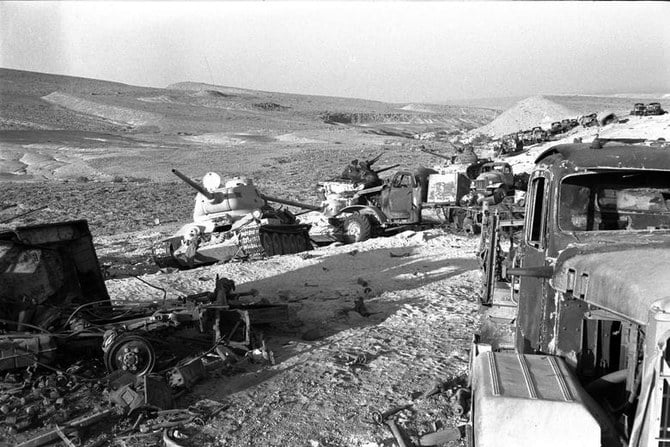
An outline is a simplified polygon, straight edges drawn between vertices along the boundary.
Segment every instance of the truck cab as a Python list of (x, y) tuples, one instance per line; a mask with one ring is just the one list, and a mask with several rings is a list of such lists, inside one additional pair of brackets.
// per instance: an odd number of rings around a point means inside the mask
[(461, 200), (461, 204), (468, 205), (482, 204), (484, 202), (491, 204), (499, 204), (508, 194), (513, 194), (514, 188), (514, 177), (512, 168), (510, 164), (505, 162), (490, 162), (483, 165), (478, 176), (471, 185), (471, 192)]
[[(572, 144), (555, 146), (539, 156), (529, 180), (524, 228), (514, 266), (506, 273), (511, 276), (517, 309), (513, 324), (513, 352), (480, 353), (473, 362), (473, 415), (475, 445), (547, 445), (670, 446), (670, 347), (670, 175), (670, 154), (657, 148), (602, 141), (598, 144)], [(531, 429), (522, 421), (512, 420), (505, 430), (487, 428), (484, 419), (496, 417), (495, 403), (505, 399), (522, 414), (536, 415)], [(555, 430), (557, 413), (549, 418), (548, 407), (564, 409), (562, 424), (581, 428), (580, 436)], [(495, 374), (501, 380), (497, 396), (486, 384)], [(495, 363), (519, 372), (506, 377), (496, 372)], [(542, 388), (549, 382), (565, 392), (557, 397)], [(581, 424), (588, 418), (594, 423), (587, 425)], [(485, 351), (475, 346), (474, 352)]]
[(419, 177), (412, 172), (408, 171), (397, 171), (391, 178), (381, 192), (381, 206), (390, 221), (400, 221), (408, 223), (417, 223), (420, 221), (423, 186)]

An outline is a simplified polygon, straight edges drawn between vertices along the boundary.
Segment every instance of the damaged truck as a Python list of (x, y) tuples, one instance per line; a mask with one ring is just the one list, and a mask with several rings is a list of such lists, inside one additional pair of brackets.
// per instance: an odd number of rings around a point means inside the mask
[(482, 313), (482, 328), (475, 338), (471, 358), (470, 382), (472, 395), (469, 422), (470, 446), (670, 446), (670, 202), (670, 152), (638, 144), (638, 140), (613, 141), (600, 139), (591, 144), (557, 145), (540, 154), (530, 177), (524, 225), (519, 244), (510, 256), (487, 256), (496, 286)]

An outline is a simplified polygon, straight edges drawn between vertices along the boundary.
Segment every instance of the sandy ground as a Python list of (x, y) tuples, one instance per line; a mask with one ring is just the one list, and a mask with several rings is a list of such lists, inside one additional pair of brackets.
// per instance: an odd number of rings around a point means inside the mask
[[(391, 436), (389, 430), (370, 423), (371, 412), (411, 403), (414, 408), (399, 413), (398, 422), (413, 437), (431, 431), (436, 427), (454, 427), (459, 421), (450, 409), (446, 395), (414, 400), (438, 382), (446, 382), (453, 387), (463, 384), (467, 373), (469, 343), (477, 320), (479, 276), (478, 263), (474, 255), (479, 240), (435, 230), (419, 232), (408, 231), (392, 237), (375, 239), (353, 245), (325, 247), (297, 255), (277, 256), (251, 263), (230, 263), (176, 273), (159, 273), (142, 276), (144, 280), (166, 289), (169, 297), (213, 289), (216, 274), (235, 280), (238, 291), (257, 289), (258, 295), (252, 299), (289, 304), (291, 319), (288, 325), (266, 329), (267, 345), (274, 353), (277, 364), (229, 377), (210, 379), (198, 385), (188, 399), (189, 404), (204, 398), (228, 403), (232, 406), (201, 431), (221, 445), (371, 446), (386, 445)], [(113, 299), (137, 298), (161, 300), (162, 293), (133, 278), (107, 281)], [(362, 298), (369, 315), (364, 316), (354, 310), (355, 302)], [(355, 358), (364, 359), (359, 363), (352, 363)]]

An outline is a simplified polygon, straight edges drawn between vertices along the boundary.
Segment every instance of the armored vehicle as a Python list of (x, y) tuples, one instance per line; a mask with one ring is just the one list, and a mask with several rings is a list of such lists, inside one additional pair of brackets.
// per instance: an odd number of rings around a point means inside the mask
[(634, 144), (643, 140), (615, 141), (601, 139), (592, 144), (573, 144), (553, 146), (538, 157), (529, 181), (525, 220), (517, 249), (508, 262), (493, 262), (505, 256), (487, 255), (490, 277), (498, 278), (499, 285), (483, 312), (484, 325), (473, 346), (471, 370), (471, 446), (670, 446), (670, 295), (670, 154), (664, 150)]
[(250, 179), (242, 178), (231, 179), (222, 186), (220, 177), (214, 173), (208, 173), (203, 179), (203, 186), (176, 170), (172, 172), (197, 191), (193, 215), (193, 222), (185, 225), (175, 234), (154, 247), (154, 258), (159, 265), (169, 264), (170, 260), (176, 261), (179, 266), (188, 267), (230, 260), (235, 257), (265, 255), (269, 256), (302, 252), (312, 248), (309, 236), (310, 225), (299, 223), (294, 214), (285, 208), (275, 209), (267, 203), (272, 202), (313, 210), (320, 210), (320, 207), (277, 198), (261, 194)]

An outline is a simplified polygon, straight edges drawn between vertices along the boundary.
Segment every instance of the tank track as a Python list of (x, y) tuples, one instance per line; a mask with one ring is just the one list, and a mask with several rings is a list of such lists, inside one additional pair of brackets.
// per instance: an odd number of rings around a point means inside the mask
[(261, 244), (260, 229), (260, 225), (254, 224), (247, 224), (239, 231), (239, 242), (241, 248), (247, 256), (256, 257), (264, 256), (265, 252)]
[(308, 233), (311, 225), (295, 224), (289, 225), (248, 225), (241, 229), (239, 235), (240, 245), (243, 251), (249, 256), (267, 256), (291, 254), (307, 251), (312, 249), (312, 245)]

